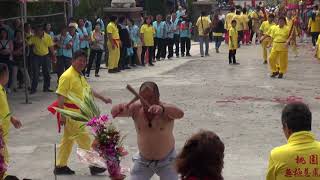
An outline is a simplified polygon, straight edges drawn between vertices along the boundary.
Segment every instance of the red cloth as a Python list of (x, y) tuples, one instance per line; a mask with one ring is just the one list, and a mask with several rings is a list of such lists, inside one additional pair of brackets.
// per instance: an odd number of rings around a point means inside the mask
[(112, 39), (113, 42), (116, 46), (116, 48), (119, 48), (118, 42), (119, 44), (120, 40), (121, 39)]
[[(58, 108), (58, 101), (54, 101), (51, 105), (49, 105), (47, 109), (48, 109), (48, 111), (52, 113), (54, 115), (56, 115), (57, 119), (58, 131), (60, 134), (61, 130), (61, 117), (60, 113), (55, 110), (55, 108)], [(74, 104), (68, 103), (64, 103), (64, 106), (71, 109), (79, 109), (79, 107), (78, 107)]]

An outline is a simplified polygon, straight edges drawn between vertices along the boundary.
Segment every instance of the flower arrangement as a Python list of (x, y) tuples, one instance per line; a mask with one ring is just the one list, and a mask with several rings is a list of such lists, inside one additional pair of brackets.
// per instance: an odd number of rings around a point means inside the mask
[(121, 173), (121, 169), (120, 164), (121, 158), (128, 154), (123, 145), (123, 141), (124, 137), (111, 121), (112, 119), (107, 115), (101, 115), (101, 112), (96, 104), (95, 104), (91, 89), (88, 88), (84, 89), (84, 96), (83, 100), (81, 100), (71, 93), (67, 98), (79, 107), (80, 112), (78, 112), (57, 108), (55, 108), (57, 112), (61, 113), (61, 115), (65, 116), (77, 121), (86, 123), (81, 128), (90, 127), (91, 131), (95, 138), (93, 144), (93, 148), (105, 161), (106, 166), (108, 171), (110, 175), (113, 179), (122, 179), (125, 177)]
[(123, 140), (125, 136), (121, 136), (121, 134), (111, 122), (109, 116), (105, 115), (102, 115), (102, 116), (91, 119), (87, 124), (87, 126), (91, 127), (92, 132), (96, 138), (94, 144), (94, 148), (100, 155), (102, 157), (106, 160), (106, 164), (108, 168), (108, 171), (111, 177), (117, 177), (121, 174), (120, 169), (121, 171), (120, 162), (121, 158), (129, 154), (128, 153), (124, 148), (123, 145)]

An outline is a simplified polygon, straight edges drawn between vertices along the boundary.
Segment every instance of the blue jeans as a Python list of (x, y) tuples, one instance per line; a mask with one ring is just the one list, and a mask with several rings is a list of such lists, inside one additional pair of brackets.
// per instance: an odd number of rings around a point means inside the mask
[(152, 160), (147, 160), (142, 157), (139, 152), (133, 156), (133, 160), (134, 164), (132, 169), (131, 171), (131, 175), (130, 180), (150, 180), (150, 179), (155, 173), (159, 176), (161, 180), (178, 180), (178, 175), (176, 171), (175, 173), (174, 167), (174, 163), (176, 156), (176, 151), (173, 149), (167, 156), (167, 157), (162, 160), (156, 160), (158, 161)]
[[(201, 56), (208, 55), (209, 55), (209, 36), (199, 36), (200, 48), (200, 52)], [(203, 44), (205, 44), (205, 52), (204, 54)]]
[(215, 42), (215, 48), (218, 49), (220, 48), (221, 44), (223, 39), (222, 36), (214, 36), (213, 39)]
[(50, 87), (50, 62), (51, 64), (50, 59), (48, 55), (42, 56), (40, 56), (34, 55), (32, 61), (32, 68), (33, 70), (31, 90), (35, 91), (37, 88), (39, 79), (40, 71), (40, 66), (42, 69), (42, 73), (44, 78), (43, 85), (43, 90), (48, 90)]

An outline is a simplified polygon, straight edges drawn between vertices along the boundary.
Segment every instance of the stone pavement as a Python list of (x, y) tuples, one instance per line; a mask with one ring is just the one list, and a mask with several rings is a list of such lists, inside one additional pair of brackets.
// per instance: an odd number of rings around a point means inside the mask
[[(147, 80), (152, 80), (159, 84), (162, 100), (176, 104), (185, 111), (184, 119), (176, 122), (175, 133), (178, 152), (188, 137), (199, 129), (203, 128), (215, 131), (223, 140), (226, 147), (224, 177), (229, 180), (255, 180), (264, 178), (269, 152), (274, 147), (286, 142), (281, 130), (280, 113), (283, 106), (283, 101), (294, 98), (307, 102), (313, 111), (314, 122), (314, 131), (319, 138), (319, 102), (318, 97), (320, 91), (319, 87), (320, 79), (319, 62), (313, 58), (313, 53), (310, 45), (301, 44), (300, 56), (296, 58), (290, 55), (289, 71), (283, 80), (269, 78), (267, 65), (262, 65), (260, 46), (242, 46), (238, 51), (238, 61), (242, 64), (238, 66), (229, 66), (227, 58), (228, 54), (226, 45), (222, 47), (220, 54), (215, 54), (212, 47), (210, 51), (211, 56), (204, 58), (199, 57), (199, 45), (192, 45), (192, 58), (182, 58), (157, 62), (155, 67), (147, 67), (143, 69), (126, 71), (118, 74), (109, 74), (103, 69), (100, 78), (91, 77), (89, 81), (93, 88), (104, 95), (112, 98), (115, 104), (128, 101), (133, 97), (125, 88), (128, 83), (137, 89), (141, 83)], [(59, 143), (60, 135), (57, 134), (56, 121), (47, 111), (46, 107), (56, 98), (55, 94), (46, 94), (41, 92), (30, 97), (32, 105), (22, 105), (23, 93), (11, 94), (10, 99), (13, 111), (23, 122), (24, 126), (20, 131), (11, 129), (9, 146), (11, 153), (11, 165), (8, 172), (23, 177), (43, 180), (54, 179), (52, 173), (54, 160), (53, 147), (54, 143)], [(130, 154), (123, 162), (125, 167), (130, 167), (132, 155), (137, 151), (136, 140), (136, 135), (132, 121), (127, 118), (120, 118), (116, 121), (118, 126), (127, 136), (125, 142)], [(59, 177), (58, 180), (107, 179), (105, 176), (91, 177), (87, 167), (79, 162), (73, 152), (70, 162), (70, 167), (76, 171), (77, 175), (70, 177)], [(111, 106), (99, 103), (103, 113), (109, 113)]]

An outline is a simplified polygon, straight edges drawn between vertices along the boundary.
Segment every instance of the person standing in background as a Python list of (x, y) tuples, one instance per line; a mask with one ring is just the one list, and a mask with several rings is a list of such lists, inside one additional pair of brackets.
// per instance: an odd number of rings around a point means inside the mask
[(192, 23), (188, 17), (186, 16), (184, 16), (180, 26), (180, 30), (181, 46), (181, 54), (183, 58), (185, 55), (190, 57), (191, 56), (190, 52), (191, 46), (191, 39)]
[(132, 69), (128, 66), (129, 62), (128, 62), (129, 60), (128, 53), (127, 49), (132, 47), (132, 43), (131, 41), (129, 32), (126, 26), (127, 25), (127, 21), (126, 17), (123, 16), (119, 18), (118, 23), (119, 34), (121, 43), (120, 50), (120, 58), (118, 68), (121, 70)]
[(96, 60), (95, 71), (95, 77), (100, 77), (99, 74), (100, 67), (102, 55), (104, 50), (104, 34), (102, 31), (101, 33), (100, 24), (96, 24), (95, 27), (95, 28), (91, 36), (91, 40), (92, 44), (91, 45), (91, 49), (89, 58), (89, 62), (87, 67), (86, 76), (89, 77), (90, 75), (91, 68), (94, 61), (95, 60)]
[(171, 15), (168, 15), (166, 18), (165, 25), (166, 30), (165, 31), (166, 33), (165, 46), (164, 50), (165, 52), (168, 46), (168, 54), (167, 58), (170, 59), (173, 57), (173, 52), (174, 36), (174, 25), (171, 20)]
[[(205, 12), (201, 12), (201, 16), (198, 19), (196, 25), (198, 29), (200, 45), (200, 51), (201, 57), (208, 56), (209, 56), (209, 34), (211, 26), (211, 21)], [(205, 53), (203, 47), (203, 46), (205, 43)]]
[(220, 21), (218, 14), (215, 14), (213, 20), (212, 25), (213, 23), (213, 39), (215, 43), (215, 45), (216, 53), (220, 53), (219, 49), (221, 45), (221, 43), (223, 40), (223, 34), (225, 30), (224, 29), (224, 25), (222, 21), (221, 19)]
[(23, 39), (22, 35), (23, 35), (21, 30), (16, 30), (15, 34), (15, 38), (13, 42), (13, 52), (12, 52), (14, 63), (15, 61), (16, 66), (14, 66), (13, 75), (13, 90), (15, 90), (18, 86), (18, 88), (22, 88), (23, 81), (23, 77), (22, 79), (19, 83), (19, 87), (18, 85), (18, 81), (17, 76), (19, 70), (22, 72), (24, 79), (25, 77), (24, 82), (30, 90), (31, 86), (30, 77), (27, 68), (24, 68), (23, 55), (23, 47), (24, 49), (23, 43)]
[[(27, 41), (28, 45), (33, 45), (33, 55), (32, 64), (33, 72), (32, 85), (31, 89), (30, 94), (34, 94), (36, 93), (38, 84), (40, 71), (40, 67), (42, 67), (42, 71), (44, 78), (43, 88), (43, 92), (52, 92), (54, 91), (50, 89), (50, 70), (51, 59), (55, 62), (56, 62), (56, 54), (54, 48), (54, 44), (51, 37), (46, 33), (44, 32), (44, 28), (42, 25), (38, 25), (40, 26), (37, 26), (35, 35), (30, 37)], [(49, 55), (52, 55), (50, 60)]]
[(229, 41), (229, 36), (228, 34), (229, 30), (231, 27), (231, 22), (235, 15), (236, 15), (235, 13), (235, 9), (236, 8), (232, 7), (231, 6), (230, 11), (226, 16), (224, 27), (226, 31), (225, 37), (225, 41), (227, 45)]
[[(160, 14), (156, 16), (156, 20), (157, 21), (153, 22), (153, 26), (156, 32), (154, 40), (155, 45), (154, 46), (154, 58), (159, 61), (160, 61), (160, 58), (164, 59), (166, 54), (165, 49), (165, 33), (166, 35), (165, 28), (165, 23), (166, 22), (162, 21), (162, 14), (161, 16)], [(156, 51), (157, 48), (157, 53), (155, 53)]]
[(6, 64), (8, 66), (9, 74), (9, 80), (6, 84), (9, 91), (12, 85), (12, 82), (13, 68), (15, 64), (14, 63), (11, 59), (11, 56), (14, 49), (13, 45), (13, 41), (9, 39), (8, 31), (6, 29), (2, 28), (1, 30), (0, 28), (0, 63)]
[(141, 64), (141, 42), (139, 32), (139, 27), (135, 24), (134, 20), (130, 18), (129, 20), (128, 18), (128, 25), (127, 27), (129, 31), (131, 40), (133, 45), (133, 55), (131, 57), (131, 66), (134, 67), (137, 65), (135, 64)]
[(271, 40), (268, 35), (267, 35), (271, 28), (275, 25), (273, 21), (274, 21), (275, 16), (272, 14), (271, 13), (268, 17), (268, 20), (263, 22), (261, 25), (260, 30), (260, 34), (263, 36), (260, 39), (263, 52), (263, 56), (264, 64), (267, 64), (268, 56), (268, 48), (271, 44)]
[(238, 46), (238, 31), (236, 30), (237, 22), (236, 20), (232, 20), (231, 25), (232, 25), (230, 29), (229, 30), (229, 64), (239, 65), (239, 63), (237, 63), (236, 58), (236, 53)]
[(251, 44), (253, 40), (254, 35), (256, 36), (255, 40), (255, 44), (259, 44), (259, 30), (261, 23), (261, 19), (262, 17), (260, 13), (261, 9), (261, 7), (259, 6), (257, 6), (255, 11), (253, 11), (250, 15), (250, 17), (252, 21), (252, 30), (250, 38), (250, 42), (249, 43)]
[(95, 16), (95, 19), (94, 17), (96, 25), (97, 23), (100, 24), (100, 28), (103, 33), (105, 30), (105, 25), (103, 19), (97, 16)]
[(152, 19), (151, 21), (151, 16), (147, 16), (144, 23), (141, 27), (140, 32), (141, 36), (140, 34), (142, 45), (141, 62), (142, 66), (145, 66), (145, 60), (144, 62), (146, 52), (148, 51), (149, 55), (149, 64), (150, 66), (154, 66), (153, 61), (154, 40), (155, 30), (153, 26), (151, 25)]
[(243, 38), (243, 19), (241, 13), (241, 11), (240, 10), (236, 10), (236, 14), (233, 18), (233, 20), (237, 21), (237, 24), (236, 29), (238, 32), (238, 48), (240, 48), (240, 45)]
[(80, 18), (78, 21), (78, 25), (77, 32), (79, 33), (80, 41), (80, 49), (86, 52), (87, 53), (88, 53), (89, 45), (89, 35), (85, 26), (84, 19)]
[(243, 36), (242, 43), (246, 45), (248, 45), (250, 40), (250, 36), (249, 23), (248, 25), (249, 21), (249, 18), (247, 13), (247, 9), (245, 8), (243, 8), (242, 15), (241, 14), (243, 26)]
[(44, 26), (45, 28), (45, 32), (49, 35), (50, 35), (53, 41), (55, 41), (55, 35), (53, 31), (52, 30), (52, 25), (50, 23), (46, 23)]
[(310, 32), (312, 37), (312, 41), (313, 49), (316, 49), (316, 45), (317, 39), (319, 35), (320, 31), (320, 15), (317, 15), (317, 14), (313, 12), (310, 18), (309, 17), (308, 28), (308, 32)]
[(61, 31), (60, 35), (57, 36), (57, 41), (56, 45), (58, 49), (57, 50), (57, 72), (58, 80), (65, 70), (66, 70), (71, 66), (72, 52), (73, 42), (72, 38), (73, 38), (68, 32), (67, 28), (65, 27), (61, 29)]
[(85, 19), (85, 25), (84, 25), (87, 31), (89, 39), (89, 41), (92, 35), (93, 29), (93, 27), (92, 22), (86, 18)]
[[(290, 42), (292, 37), (290, 34), (290, 30), (288, 26), (286, 24), (286, 18), (282, 16), (279, 19), (279, 25), (272, 29), (272, 31), (270, 34), (273, 43), (271, 52), (269, 58), (269, 64), (271, 72), (271, 78), (275, 78), (277, 75), (279, 79), (282, 79), (284, 74), (287, 72), (288, 66), (288, 46)], [(277, 67), (278, 61), (279, 63), (279, 70)]]
[(75, 23), (70, 23), (68, 27), (69, 27), (69, 34), (72, 38), (72, 53), (76, 52), (76, 51), (80, 50), (80, 36), (78, 32), (76, 32), (77, 26), (77, 24)]
[(116, 24), (117, 18), (116, 16), (112, 16), (111, 15), (109, 24), (107, 26), (107, 30), (108, 38), (107, 45), (109, 54), (108, 59), (108, 73), (116, 73), (121, 71), (118, 69), (118, 65), (120, 57), (120, 43), (121, 43), (119, 34), (119, 30)]
[(182, 17), (186, 15), (186, 10), (180, 5), (179, 7), (178, 5), (178, 10), (176, 12), (177, 19), (182, 20)]
[(180, 27), (180, 22), (179, 18), (177, 18), (175, 11), (173, 14), (172, 12), (171, 19), (171, 20), (174, 25), (174, 37), (175, 53), (176, 57), (179, 58), (179, 52), (180, 48), (179, 50), (180, 44), (180, 30), (179, 25)]

